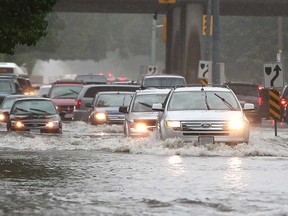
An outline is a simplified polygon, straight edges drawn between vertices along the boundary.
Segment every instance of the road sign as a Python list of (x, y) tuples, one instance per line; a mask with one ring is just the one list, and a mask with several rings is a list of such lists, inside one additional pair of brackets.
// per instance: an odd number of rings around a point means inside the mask
[(147, 68), (147, 73), (150, 74), (157, 74), (158, 70), (158, 67), (157, 66), (149, 65)]
[(176, 0), (159, 0), (159, 3), (176, 3)]
[(280, 62), (276, 63), (264, 64), (264, 87), (267, 88), (282, 88), (284, 85), (284, 76), (282, 63), (278, 63)]
[(279, 91), (278, 91), (274, 89), (270, 90), (269, 91), (269, 112), (271, 117), (275, 119), (280, 120), (280, 100)]
[(207, 79), (211, 76), (212, 66), (212, 62), (210, 61), (199, 61), (198, 74), (198, 78), (203, 79)]

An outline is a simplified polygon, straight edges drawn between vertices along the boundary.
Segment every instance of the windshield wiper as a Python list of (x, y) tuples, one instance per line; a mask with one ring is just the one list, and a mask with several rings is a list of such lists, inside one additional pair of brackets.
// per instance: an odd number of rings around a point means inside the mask
[(25, 112), (29, 113), (29, 111), (21, 108), (16, 107), (15, 109)]
[(222, 97), (216, 93), (214, 93), (214, 95), (221, 99), (226, 106), (231, 110), (235, 110), (234, 111), (236, 110), (230, 103), (225, 100), (226, 99)]
[(152, 108), (152, 105), (142, 102), (138, 102), (138, 103), (147, 107)]
[(207, 96), (206, 91), (204, 91), (205, 95), (205, 103), (208, 110), (210, 110), (210, 105), (209, 107)]
[(50, 114), (52, 114), (44, 110), (32, 108), (29, 109), (31, 110), (38, 111), (43, 113)]

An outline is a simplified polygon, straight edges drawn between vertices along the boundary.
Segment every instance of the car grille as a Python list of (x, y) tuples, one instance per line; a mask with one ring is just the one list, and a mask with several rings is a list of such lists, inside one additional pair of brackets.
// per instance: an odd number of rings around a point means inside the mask
[(124, 122), (125, 117), (123, 116), (125, 115), (108, 115), (107, 117), (107, 121), (113, 123), (119, 123), (119, 124)]
[(73, 113), (74, 105), (57, 105), (58, 110), (59, 112), (62, 111), (66, 111), (68, 113)]
[(185, 132), (182, 134), (185, 135), (206, 135), (221, 136), (225, 136), (229, 135), (228, 127), (228, 123), (227, 121), (211, 120), (205, 121), (202, 120), (198, 121), (189, 121), (181, 122), (181, 131)]

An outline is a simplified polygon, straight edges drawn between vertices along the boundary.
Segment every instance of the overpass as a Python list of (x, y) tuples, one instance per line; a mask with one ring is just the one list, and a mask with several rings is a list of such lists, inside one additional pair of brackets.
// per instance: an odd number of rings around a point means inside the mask
[[(159, 0), (59, 0), (52, 10), (59, 12), (85, 12), (100, 13), (120, 13), (151, 14), (155, 12), (167, 15), (167, 32), (166, 55), (166, 73), (171, 74), (178, 74), (182, 75), (187, 79), (188, 83), (194, 83), (198, 82), (198, 67), (199, 61), (205, 59), (205, 52), (203, 48), (205, 43), (205, 39), (202, 35), (201, 26), (202, 28), (202, 15), (207, 13), (207, 4), (208, 0), (176, 0), (176, 3), (159, 3)], [(284, 16), (288, 16), (288, 0), (219, 0), (220, 4), (220, 16), (275, 16), (279, 17)]]

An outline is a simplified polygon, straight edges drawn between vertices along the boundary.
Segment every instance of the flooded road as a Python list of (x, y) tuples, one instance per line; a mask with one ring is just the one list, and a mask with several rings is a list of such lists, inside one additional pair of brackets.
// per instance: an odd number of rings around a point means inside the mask
[(24, 134), (1, 132), (0, 151), (0, 215), (177, 215), (288, 215), (288, 186), (286, 182), (288, 175), (288, 135), (286, 126), (278, 129), (278, 136), (274, 136), (274, 127), (252, 127), (249, 145), (243, 144), (232, 147), (222, 144), (202, 146), (196, 146), (191, 143), (183, 143), (177, 140), (158, 141), (153, 135), (146, 139), (132, 139), (123, 137), (121, 127), (117, 126), (96, 127), (79, 122), (64, 124), (64, 133), (58, 136), (23, 133)]

